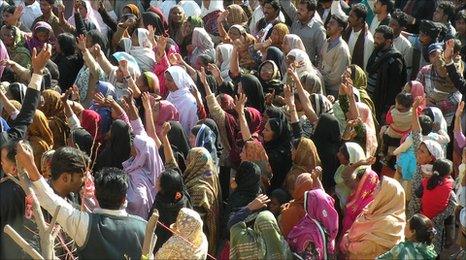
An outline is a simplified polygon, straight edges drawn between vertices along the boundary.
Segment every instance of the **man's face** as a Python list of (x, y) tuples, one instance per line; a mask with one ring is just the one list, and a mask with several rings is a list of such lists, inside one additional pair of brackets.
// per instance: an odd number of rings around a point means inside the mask
[(426, 34), (422, 32), (420, 32), (419, 35), (419, 39), (421, 43), (421, 44), (425, 46), (430, 44), (432, 41), (431, 37)]
[(271, 21), (278, 17), (278, 11), (274, 9), (272, 5), (268, 3), (267, 2), (264, 6), (264, 16), (267, 21)]
[(360, 25), (361, 23), (361, 19), (359, 19), (356, 13), (352, 10), (351, 10), (349, 14), (348, 20), (348, 24), (353, 28)]
[(397, 20), (393, 19), (390, 19), (390, 21), (389, 26), (393, 29), (394, 33), (394, 35), (399, 35), (401, 33), (402, 29), (399, 24)]
[(310, 20), (312, 16), (314, 11), (309, 11), (306, 4), (300, 4), (298, 5), (297, 16), (299, 21), (304, 23)]
[(2, 149), (1, 152), (1, 165), (3, 172), (14, 175), (16, 175), (16, 164), (7, 158), (8, 150), (6, 149)]
[(442, 23), (446, 21), (447, 16), (445, 16), (444, 11), (444, 10), (438, 7), (437, 7), (433, 14), (433, 21), (436, 22), (442, 22)]
[(83, 172), (79, 172), (81, 173), (64, 173), (68, 175), (67, 178), (67, 183), (69, 190), (75, 193), (81, 192), (80, 191), (82, 187), (83, 187), (84, 183), (85, 176)]
[(378, 51), (379, 51), (385, 47), (386, 45), (386, 41), (388, 41), (384, 38), (382, 33), (380, 33), (376, 32), (374, 36), (374, 49)]
[(457, 19), (455, 23), (455, 28), (457, 32), (461, 35), (466, 35), (466, 24), (465, 20), (461, 19)]
[(51, 13), (52, 8), (52, 4), (51, 6), (46, 0), (40, 0), (40, 8), (42, 12), (42, 13), (46, 13), (47, 14)]
[(2, 41), (3, 41), (6, 46), (13, 46), (14, 42), (14, 32), (11, 30), (4, 28), (0, 31), (0, 36)]
[(383, 9), (383, 6), (381, 2), (377, 0), (376, 0), (374, 4), (374, 12), (375, 14), (379, 14), (382, 13)]
[(332, 20), (331, 18), (327, 24), (326, 33), (327, 31), (327, 36), (330, 37), (336, 36), (340, 34), (342, 30), (342, 28), (341, 28), (336, 20), (332, 18)]

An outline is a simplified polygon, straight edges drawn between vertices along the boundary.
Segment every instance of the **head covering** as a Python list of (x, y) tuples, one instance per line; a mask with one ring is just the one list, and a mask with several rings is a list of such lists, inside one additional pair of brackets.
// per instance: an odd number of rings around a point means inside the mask
[[(100, 16), (100, 14), (93, 9), (90, 2), (86, 0), (81, 1), (82, 4), (83, 2), (87, 13), (85, 17), (81, 17), (83, 20), (92, 23), (99, 32), (103, 32), (101, 25), (99, 22), (98, 16)], [(73, 9), (73, 13), (68, 20), (68, 21), (71, 25), (76, 27), (75, 17), (74, 12), (77, 11)]]
[(197, 110), (197, 104), (193, 95), (191, 94), (190, 89), (196, 86), (193, 80), (185, 70), (179, 66), (171, 66), (166, 70), (171, 76), (178, 89), (176, 91), (170, 92), (166, 100), (172, 103), (177, 109), (179, 113), (180, 118), (180, 122), (184, 129), (185, 133), (189, 133), (190, 129), (194, 126), (198, 119)]
[(314, 189), (319, 187), (314, 182), (311, 173), (302, 173), (297, 177), (294, 185), (294, 189), (292, 194), (293, 200), (288, 204), (287, 204), (282, 212), (280, 220), (280, 227), (285, 237), (301, 219), (305, 215), (304, 206), (304, 195), (306, 191)]
[(203, 222), (199, 214), (194, 210), (186, 208), (182, 208), (179, 213), (175, 223), (171, 226), (174, 232), (173, 236), (169, 238), (157, 252), (154, 257), (156, 259), (206, 259), (208, 250), (208, 242), (206, 237), (203, 232)]
[(71, 136), (72, 140), (76, 147), (77, 148), (84, 152), (89, 156), (91, 156), (91, 152), (93, 141), (93, 137), (86, 129), (82, 128), (76, 128), (71, 131)]
[(166, 28), (164, 24), (163, 19), (157, 14), (153, 12), (146, 12), (142, 13), (142, 20), (145, 27), (147, 28), (148, 25), (152, 25), (153, 26), (155, 31), (154, 33), (159, 36), (167, 34), (166, 33)]
[(298, 35), (292, 34), (288, 34), (284, 36), (284, 43), (285, 41), (288, 45), (290, 50), (297, 49), (301, 50), (302, 51), (306, 51), (305, 47), (301, 39)]
[(15, 83), (11, 83), (8, 87), (7, 94), (10, 98), (10, 99), (15, 100), (21, 103), (22, 104), (26, 93), (27, 87), (26, 85), (18, 82), (13, 82)]
[(224, 11), (223, 5), (223, 1), (217, 1), (213, 0), (215, 1), (209, 1), (209, 5), (207, 8), (204, 4), (204, 1), (202, 1), (201, 10), (201, 17), (204, 17), (209, 14), (216, 11)]
[(437, 141), (431, 140), (425, 140), (421, 143), (424, 143), (429, 151), (434, 160), (442, 159), (446, 158), (445, 157), (444, 151), (442, 147)]
[(240, 208), (245, 206), (254, 199), (259, 194), (260, 190), (260, 169), (258, 165), (252, 162), (242, 161), (237, 171), (235, 179), (237, 187), (230, 196), (229, 201), (230, 208), (234, 211), (238, 210)]
[[(266, 60), (260, 64), (258, 68), (258, 72), (259, 80), (262, 86), (264, 92), (268, 93), (272, 93), (274, 90), (276, 95), (282, 95), (283, 91), (283, 84), (281, 81), (281, 73), (279, 68), (275, 62), (271, 60)], [(260, 74), (262, 69), (266, 64), (268, 64), (272, 65), (273, 70), (271, 79), (270, 80), (266, 80), (262, 78)]]
[(432, 117), (431, 118), (435, 124), (437, 124), (441, 130), (442, 130), (446, 133), (448, 133), (447, 124), (442, 112), (439, 108), (435, 107), (429, 107), (424, 110), (424, 113), (430, 117)]
[[(425, 97), (426, 94), (425, 93), (424, 86), (418, 81), (410, 81), (409, 83), (411, 87), (411, 91), (410, 92), (413, 98), (413, 100), (417, 98), (415, 97)], [(422, 104), (421, 107), (422, 111), (424, 109), (425, 105), (426, 104)]]
[(150, 71), (146, 71), (142, 73), (142, 74), (147, 82), (149, 88), (149, 92), (153, 93), (157, 95), (160, 95), (160, 83), (158, 78), (156, 74)]
[(273, 43), (276, 45), (280, 47), (281, 47), (282, 42), (285, 35), (289, 34), (289, 30), (287, 25), (284, 23), (278, 23), (273, 26), (273, 30), (276, 30), (278, 33), (280, 37), (280, 42)]
[(162, 100), (158, 102), (158, 115), (155, 119), (155, 126), (157, 135), (161, 135), (162, 128), (164, 123), (170, 121), (178, 121), (179, 119), (179, 115), (177, 110), (175, 106), (169, 102), (165, 100)]
[(219, 44), (216, 48), (217, 53), (216, 58), (220, 53), (222, 58), (222, 62), (219, 67), (220, 69), (222, 78), (227, 81), (232, 80), (229, 76), (230, 65), (230, 61), (233, 48), (233, 45), (229, 44)]
[[(136, 34), (138, 38), (138, 46), (133, 46), (131, 39), (124, 37), (125, 51), (133, 56), (133, 58), (137, 64), (138, 68), (144, 71), (152, 71), (155, 63), (156, 62), (152, 44), (149, 38), (149, 33), (147, 29), (143, 28), (138, 28), (134, 30), (133, 35)], [(137, 71), (139, 70), (134, 67), (137, 67), (133, 65), (133, 70)], [(136, 74), (137, 72), (132, 71)]]
[(438, 40), (437, 39), (442, 31), (442, 26), (440, 23), (429, 20), (421, 20), (419, 26), (419, 32), (421, 32), (429, 36), (434, 42)]
[(236, 4), (231, 4), (225, 9), (227, 9), (229, 13), (227, 17), (227, 21), (228, 25), (232, 26), (233, 25), (245, 25), (245, 22), (246, 24), (248, 20), (248, 16), (247, 15), (241, 6)]
[[(107, 107), (100, 106), (97, 104), (93, 102), (93, 103), (89, 109), (96, 111), (100, 116), (99, 131), (103, 136), (103, 134), (108, 132), (112, 123), (111, 111), (112, 110)], [(103, 81), (97, 81), (96, 91), (102, 94), (103, 96), (108, 97), (112, 97), (113, 99), (117, 99), (116, 97), (115, 88), (111, 83)]]
[(38, 169), (41, 169), (41, 158), (43, 153), (53, 148), (53, 133), (49, 126), (49, 123), (44, 113), (37, 109), (34, 114), (33, 120), (31, 125), (29, 125), (27, 133), (28, 139), (30, 143), (34, 153), (34, 159)]
[(367, 78), (366, 74), (363, 69), (358, 66), (358, 65), (353, 64), (348, 67), (351, 69), (351, 78), (353, 82), (353, 87), (357, 89), (359, 91), (360, 101), (368, 105), (371, 110), (372, 114), (376, 113), (375, 112), (375, 106), (372, 100), (368, 94), (366, 90), (367, 88)]
[(203, 28), (202, 28), (196, 27), (198, 28), (194, 28), (192, 36), (192, 46), (194, 49), (191, 55), (190, 61), (192, 65), (194, 65), (201, 54), (205, 54), (208, 55), (213, 61), (215, 58), (215, 51), (214, 44), (210, 36), (207, 31)]
[(366, 154), (369, 156), (374, 156), (376, 152), (378, 144), (377, 139), (377, 135), (376, 128), (374, 122), (372, 113), (370, 109), (366, 104), (361, 102), (357, 102), (357, 106), (359, 113), (361, 121), (364, 123), (366, 130), (366, 145), (365, 143)]
[(434, 44), (430, 44), (428, 48), (428, 54), (430, 54), (434, 52), (442, 52), (443, 50), (443, 46), (439, 43), (432, 43)]
[(284, 56), (283, 52), (278, 48), (274, 46), (270, 46), (269, 48), (268, 46), (266, 53), (265, 60), (270, 60), (274, 62), (278, 66), (280, 73), (280, 77), (283, 78), (283, 76), (285, 73), (285, 67), (283, 66)]
[(261, 112), (265, 111), (265, 99), (262, 86), (258, 78), (252, 75), (249, 74), (241, 76), (240, 81), (242, 85), (242, 89), (243, 93), (245, 93), (248, 99), (247, 100), (246, 106), (249, 106), (255, 108)]
[[(55, 42), (53, 30), (50, 24), (46, 23), (48, 22), (38, 21), (33, 28), (32, 33), (32, 37), (28, 40), (26, 44), (28, 49), (32, 54), (32, 50), (35, 48), (38, 50), (42, 48), (43, 47), (45, 43), (53, 43)], [(44, 30), (49, 32), (49, 37), (46, 41), (42, 41), (37, 38), (37, 34), (39, 30)]]
[(123, 8), (127, 8), (131, 11), (129, 12), (134, 15), (138, 18), (140, 17), (140, 11), (138, 7), (134, 4), (128, 4), (123, 7)]
[(325, 95), (321, 94), (313, 93), (314, 94), (310, 94), (309, 98), (316, 114), (319, 118), (322, 114), (333, 114), (333, 105), (331, 102)]
[(182, 1), (178, 3), (181, 5), (185, 12), (187, 17), (194, 16), (199, 17), (200, 19), (201, 11), (201, 10), (198, 4), (194, 1)]
[(45, 114), (49, 121), (49, 126), (52, 131), (54, 142), (53, 140), (54, 149), (66, 145), (66, 139), (69, 135), (69, 128), (66, 122), (66, 118), (64, 112), (63, 104), (61, 100), (61, 95), (57, 91), (49, 89), (42, 92), (42, 96), (44, 100), (43, 105), (38, 108)]
[(266, 210), (258, 214), (254, 223), (254, 231), (263, 239), (265, 246), (265, 255), (264, 259), (289, 259), (291, 256), (291, 252), (288, 245), (286, 241), (282, 235), (278, 226), (277, 221), (274, 215), (270, 211)]
[[(304, 72), (300, 77), (300, 81), (304, 89), (307, 93), (308, 95), (311, 94), (322, 94), (323, 92), (323, 88), (322, 79), (317, 74), (310, 72)], [(327, 99), (328, 103), (332, 104), (331, 103), (324, 95), (321, 96), (326, 98), (324, 99)]]
[(363, 241), (367, 241), (377, 246), (371, 247), (379, 250), (364, 251), (364, 247), (357, 251), (349, 251), (350, 257), (367, 258), (374, 258), (387, 251), (404, 239), (404, 230), (406, 222), (405, 215), (405, 193), (403, 188), (399, 182), (391, 178), (384, 176), (381, 181), (379, 190), (376, 194), (374, 199), (362, 212), (357, 218), (351, 227), (348, 232), (348, 240), (349, 244), (348, 248), (351, 248), (353, 244), (358, 244)]
[(285, 149), (289, 150), (289, 149), (291, 145), (290, 143), (291, 139), (289, 127), (288, 123), (284, 120), (279, 118), (270, 118), (268, 122), (272, 131), (274, 134), (274, 138), (265, 144), (265, 146), (266, 150), (279, 149), (282, 147), (286, 147)]
[(292, 49), (287, 55), (287, 57), (294, 57), (294, 62), (297, 63), (303, 62), (305, 64), (301, 67), (296, 69), (296, 74), (300, 77), (306, 72), (314, 73), (319, 76), (320, 79), (322, 76), (318, 70), (314, 67), (307, 53), (306, 52), (299, 49)]
[(298, 223), (288, 235), (287, 238), (293, 251), (298, 253), (305, 252), (311, 243), (313, 244), (318, 254), (316, 257), (320, 259), (327, 259), (329, 254), (335, 254), (335, 242), (338, 231), (338, 214), (334, 206), (334, 199), (321, 189), (316, 189), (305, 192), (305, 202), (304, 207), (306, 214), (304, 218)]
[[(116, 52), (112, 54), (112, 57), (118, 62), (125, 60), (128, 62), (128, 70), (133, 79), (137, 79), (140, 76), (141, 72), (138, 63), (139, 62), (135, 59), (136, 58), (125, 52)], [(109, 77), (109, 82), (115, 85), (116, 79), (115, 77)]]
[(211, 155), (214, 165), (218, 166), (219, 160), (217, 153), (216, 143), (217, 137), (214, 133), (207, 125), (203, 124), (198, 125), (194, 126), (192, 130), (197, 130), (195, 142), (196, 147), (202, 147), (206, 149)]
[(368, 168), (362, 177), (359, 181), (355, 189), (347, 199), (347, 203), (345, 208), (345, 212), (343, 221), (342, 234), (345, 234), (347, 230), (351, 227), (356, 218), (369, 203), (373, 201), (379, 182), (379, 178), (376, 172)]
[(100, 133), (102, 133), (99, 129), (101, 118), (100, 114), (92, 110), (86, 109), (82, 111), (81, 118), (81, 124), (84, 129), (91, 135), (94, 140), (94, 136), (95, 137), (99, 140), (101, 139)]
[(170, 142), (171, 146), (176, 148), (176, 151), (180, 152), (185, 159), (188, 155), (189, 149), (189, 144), (188, 139), (180, 123), (175, 121), (170, 121), (171, 128), (167, 136)]
[(105, 167), (115, 167), (121, 169), (123, 168), (122, 163), (127, 160), (130, 156), (131, 144), (131, 136), (130, 129), (129, 125), (125, 122), (121, 120), (115, 120), (111, 125), (107, 140), (104, 147), (102, 151), (97, 158), (96, 165), (94, 170), (99, 170)]

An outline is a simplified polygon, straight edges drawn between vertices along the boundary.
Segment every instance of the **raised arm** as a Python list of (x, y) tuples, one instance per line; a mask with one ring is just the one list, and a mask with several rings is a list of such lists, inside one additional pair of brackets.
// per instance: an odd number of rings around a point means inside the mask
[(422, 131), (417, 113), (418, 108), (420, 105), (424, 100), (424, 98), (422, 97), (417, 97), (414, 102), (413, 104), (412, 113), (412, 132), (418, 132)]
[(349, 111), (348, 110), (347, 120), (351, 120), (359, 118), (359, 111), (358, 111), (353, 89), (353, 85), (350, 79), (346, 78), (344, 78), (342, 83), (341, 85), (341, 89), (348, 99)]
[(235, 109), (238, 115), (238, 118), (241, 132), (243, 139), (243, 141), (246, 141), (251, 140), (252, 136), (246, 119), (245, 112), (245, 103), (247, 102), (247, 98), (246, 95), (241, 93), (241, 95), (240, 93), (236, 99), (235, 97), (236, 104)]
[[(7, 113), (10, 117), (14, 115), (17, 115), (19, 112), (16, 108), (6, 96), (4, 92), (3, 86), (2, 85), (0, 92), (0, 103), (3, 104), (3, 108)], [(12, 119), (14, 119), (13, 117)]]
[(466, 138), (463, 133), (462, 130), (461, 119), (463, 115), (464, 107), (465, 103), (463, 100), (458, 106), (455, 114), (454, 129), (454, 136), (457, 143), (460, 148), (462, 148), (466, 146)]
[(233, 45), (233, 48), (230, 61), (230, 72), (233, 78), (240, 76), (240, 71), (238, 49), (238, 45), (241, 44), (239, 40), (236, 40)]
[(286, 104), (288, 107), (288, 111), (290, 115), (290, 122), (291, 124), (299, 122), (299, 119), (298, 114), (296, 109), (294, 95), (290, 86), (286, 85), (284, 87), (284, 96)]
[(109, 76), (111, 72), (111, 71), (116, 67), (112, 65), (103, 52), (98, 44), (95, 44), (98, 46), (94, 46), (93, 51), (93, 52), (95, 59), (106, 75)]
[(169, 122), (164, 122), (160, 138), (163, 146), (165, 161), (165, 165), (171, 164), (177, 166), (175, 167), (179, 167), (176, 160), (168, 138), (168, 134), (171, 130), (171, 126)]
[(122, 72), (123, 76), (123, 79), (127, 82), (128, 86), (132, 91), (135, 98), (139, 98), (141, 95), (142, 94), (138, 86), (137, 87), (135, 80), (137, 79), (133, 79), (130, 73), (129, 72), (128, 65), (128, 61), (124, 60), (120, 60), (122, 61), (119, 61), (119, 67)]
[(135, 105), (132, 91), (128, 88), (129, 94), (130, 95), (124, 96), (123, 97), (122, 104), (122, 108), (126, 111), (132, 128), (132, 132), (136, 135), (147, 135), (141, 120), (139, 116), (138, 110)]
[(151, 96), (147, 93), (142, 93), (142, 101), (144, 108), (145, 117), (146, 129), (147, 134), (155, 141), (157, 148), (157, 149), (161, 147), (161, 142), (156, 133), (155, 125), (153, 115), (152, 107), (152, 103), (153, 101)]
[(288, 76), (291, 76), (295, 84), (294, 84), (298, 93), (300, 101), (303, 107), (306, 116), (310, 122), (311, 123), (315, 123), (318, 119), (318, 117), (313, 108), (311, 102), (306, 94), (306, 93), (302, 85), (298, 76), (292, 69), (288, 69)]

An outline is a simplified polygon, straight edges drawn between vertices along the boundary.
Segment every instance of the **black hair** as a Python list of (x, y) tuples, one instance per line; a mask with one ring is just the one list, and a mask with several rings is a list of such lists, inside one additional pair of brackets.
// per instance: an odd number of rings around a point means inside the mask
[(270, 193), (269, 198), (271, 198), (269, 199), (276, 198), (280, 204), (283, 204), (289, 202), (291, 199), (290, 195), (284, 190), (280, 188), (277, 188)]
[(395, 97), (396, 102), (404, 107), (409, 109), (413, 104), (413, 98), (411, 94), (410, 93), (406, 93), (400, 92), (402, 93), (397, 94), (396, 99)]
[(396, 9), (391, 15), (391, 19), (396, 21), (401, 28), (406, 28), (406, 27), (408, 24), (408, 16), (406, 13), (399, 9)]
[(344, 17), (340, 15), (336, 14), (332, 14), (331, 17), (331, 19), (333, 19), (338, 23), (339, 27), (342, 27), (344, 31), (344, 29), (347, 27), (347, 19)]
[(393, 40), (394, 38), (394, 33), (392, 28), (386, 25), (380, 25), (375, 31), (375, 33), (379, 33), (383, 34), (384, 39), (389, 40)]
[(302, 0), (298, 3), (301, 4), (306, 5), (308, 11), (313, 11), (317, 10), (318, 4), (316, 0)]
[(78, 149), (71, 147), (62, 147), (57, 149), (52, 158), (51, 165), (51, 174), (52, 180), (56, 180), (64, 173), (83, 173), (86, 169), (90, 161), (88, 155), (84, 152)]
[(6, 149), (7, 153), (7, 154), (6, 158), (10, 161), (14, 163), (16, 163), (16, 161), (15, 157), (17, 153), (17, 147), (16, 149), (18, 142), (16, 141), (12, 141), (8, 142), (1, 147), (1, 150)]
[(436, 187), (440, 184), (441, 184), (443, 178), (451, 173), (453, 169), (452, 163), (450, 160), (446, 159), (437, 159), (433, 164), (432, 170), (433, 174), (429, 179), (427, 183), (427, 189), (430, 190), (434, 189)]
[(350, 157), (349, 152), (346, 145), (344, 144), (340, 146), (339, 151), (348, 161)]
[(292, 145), (293, 149), (296, 149), (294, 150), (298, 149), (298, 147), (302, 139), (303, 138), (294, 138), (292, 141)]
[(438, 4), (437, 8), (439, 8), (443, 10), (444, 15), (447, 15), (449, 21), (452, 21), (455, 15), (456, 8), (455, 8), (454, 4), (450, 1), (443, 1)]
[(412, 231), (415, 231), (414, 235), (416, 242), (420, 243), (424, 243), (428, 245), (432, 244), (433, 239), (435, 234), (435, 229), (432, 221), (427, 217), (421, 214), (415, 214), (408, 220), (409, 222), (409, 226)]
[(280, 2), (277, 0), (265, 0), (264, 3), (264, 7), (266, 3), (267, 4), (270, 4), (275, 10), (276, 11), (280, 11), (281, 7)]
[(425, 115), (421, 115), (419, 118), (419, 122), (422, 130), (422, 135), (425, 136), (432, 132), (433, 128), (433, 121), (429, 116)]
[(112, 167), (112, 168), (105, 167), (103, 168), (95, 174), (95, 194), (100, 207), (104, 209), (120, 209), (124, 201), (128, 188), (128, 174), (122, 170), (117, 168)]
[(68, 56), (74, 55), (76, 52), (77, 43), (76, 40), (75, 36), (69, 33), (61, 33), (61, 34), (57, 36), (57, 41), (63, 54), (63, 55)]
[(368, 11), (366, 6), (364, 4), (360, 3), (353, 5), (352, 9), (351, 10), (355, 13), (358, 18), (363, 18), (361, 19), (366, 20)]
[(3, 13), (8, 12), (6, 13), (14, 14), (16, 7), (13, 5), (6, 5), (5, 7), (4, 5), (3, 12)]
[(160, 175), (159, 179), (160, 183), (160, 189), (162, 189), (158, 192), (165, 198), (169, 200), (169, 201), (176, 202), (176, 193), (183, 193), (184, 189), (183, 177), (182, 176), (177, 170), (172, 169), (168, 169), (164, 171)]
[(395, 5), (394, 0), (378, 0), (381, 4), (386, 6), (387, 10), (387, 13), (391, 13), (394, 9)]
[(91, 39), (92, 45), (98, 44), (101, 48), (102, 52), (105, 54), (107, 54), (107, 50), (108, 42), (106, 38), (102, 33), (95, 29), (87, 32), (87, 37)]

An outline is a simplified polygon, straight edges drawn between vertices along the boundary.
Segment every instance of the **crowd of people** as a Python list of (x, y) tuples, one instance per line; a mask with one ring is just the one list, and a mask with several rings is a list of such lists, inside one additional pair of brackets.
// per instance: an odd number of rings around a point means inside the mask
[[(39, 252), (43, 249), (34, 206), (35, 198), (39, 202), (46, 222), (57, 227), (54, 238), (54, 255), (61, 259), (311, 259), (437, 259), (448, 249), (455, 249), (451, 258), (464, 259), (466, 244), (466, 119), (464, 112), (466, 44), (466, 1), (412, 0), (169, 0), (159, 1), (137, 0), (69, 0), (2, 0), (0, 4), (0, 108), (1, 114), (0, 259), (29, 258), (3, 230), (8, 224)], [(159, 215), (155, 230), (156, 240), (153, 252), (143, 255), (143, 244), (148, 221), (153, 214)], [(33, 196), (20, 185), (24, 178), (30, 180)]]

